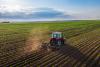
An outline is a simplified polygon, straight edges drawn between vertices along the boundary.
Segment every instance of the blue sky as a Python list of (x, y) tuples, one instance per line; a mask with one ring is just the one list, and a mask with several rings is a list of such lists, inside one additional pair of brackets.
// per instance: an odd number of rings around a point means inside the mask
[(23, 19), (31, 20), (29, 19), (34, 20), (44, 20), (42, 19), (51, 20), (49, 19), (54, 20), (58, 20), (58, 19), (62, 20), (77, 19), (100, 19), (100, 0), (0, 0), (0, 20), (11, 20), (9, 19), (13, 20), (17, 19), (17, 20), (19, 19), (22, 20), (20, 19), (25, 20)]

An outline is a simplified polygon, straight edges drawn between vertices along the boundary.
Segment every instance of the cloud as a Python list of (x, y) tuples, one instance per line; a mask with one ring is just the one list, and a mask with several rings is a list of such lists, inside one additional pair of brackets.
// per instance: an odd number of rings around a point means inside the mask
[(57, 10), (50, 8), (37, 8), (35, 9), (31, 10), (33, 9), (25, 10), (24, 9), (21, 11), (15, 11), (11, 12), (7, 11), (3, 12), (0, 12), (0, 18), (3, 19), (46, 19), (59, 18), (65, 19), (66, 18), (71, 18), (71, 16), (69, 15), (64, 14), (64, 12), (61, 12)]
[(0, 21), (1, 19), (4, 20), (2, 19), (7, 20), (45, 20), (43, 19), (48, 20), (73, 20), (71, 19), (77, 20), (81, 20), (86, 19), (84, 20), (88, 19), (86, 20), (91, 19), (89, 20), (96, 19), (100, 19), (100, 15), (99, 10), (100, 12), (99, 8), (97, 11), (97, 9), (93, 10), (87, 10), (87, 12), (82, 11), (84, 12), (75, 13), (77, 14), (73, 13), (61, 12), (61, 11), (51, 8), (35, 8), (27, 6), (15, 5), (14, 6), (0, 5)]
[(51, 8), (37, 8), (39, 9), (35, 9), (37, 10), (31, 14), (30, 15), (34, 18), (69, 18), (71, 16), (69, 15), (64, 14), (64, 12), (62, 12), (55, 10)]

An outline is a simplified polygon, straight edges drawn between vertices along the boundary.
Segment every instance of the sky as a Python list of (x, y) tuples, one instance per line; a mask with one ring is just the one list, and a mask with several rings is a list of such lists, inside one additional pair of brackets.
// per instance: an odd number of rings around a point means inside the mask
[(3, 20), (34, 20), (32, 21), (37, 20), (73, 20), (71, 19), (78, 20), (92, 20), (99, 19), (100, 21), (100, 0), (0, 0), (0, 18), (1, 22)]

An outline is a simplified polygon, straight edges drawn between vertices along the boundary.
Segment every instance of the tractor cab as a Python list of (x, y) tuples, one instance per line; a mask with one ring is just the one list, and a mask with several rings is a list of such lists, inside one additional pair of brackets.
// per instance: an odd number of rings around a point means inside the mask
[(59, 48), (64, 45), (64, 40), (62, 32), (52, 32), (50, 42), (50, 47), (55, 48)]

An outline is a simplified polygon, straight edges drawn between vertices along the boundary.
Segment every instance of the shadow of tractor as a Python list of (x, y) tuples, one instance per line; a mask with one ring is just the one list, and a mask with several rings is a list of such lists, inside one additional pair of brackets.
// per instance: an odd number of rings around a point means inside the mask
[(70, 57), (71, 57), (79, 61), (80, 61), (84, 58), (86, 58), (86, 57), (82, 52), (81, 53), (79, 49), (73, 46), (69, 45), (66, 45), (62, 47), (61, 48), (58, 52)]

